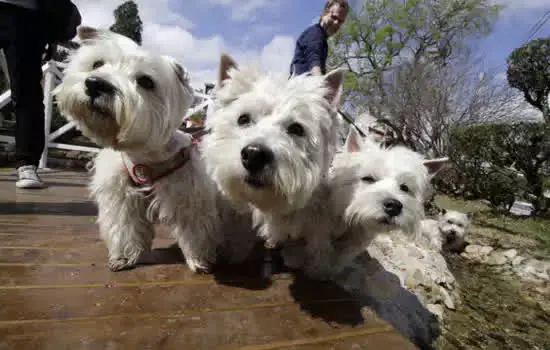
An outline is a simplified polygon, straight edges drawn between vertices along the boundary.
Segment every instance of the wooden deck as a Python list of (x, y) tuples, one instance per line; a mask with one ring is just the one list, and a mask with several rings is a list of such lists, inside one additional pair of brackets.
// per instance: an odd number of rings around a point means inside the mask
[(282, 349), (412, 349), (416, 348), (389, 324), (340, 289), (329, 284), (302, 280), (287, 273), (274, 274), (271, 280), (261, 279), (261, 260), (241, 266), (220, 268), (212, 275), (194, 275), (186, 267), (178, 250), (173, 248), (166, 229), (159, 228), (154, 251), (143, 259), (143, 264), (132, 270), (114, 273), (106, 268), (106, 249), (99, 239), (95, 219), (96, 210), (87, 197), (87, 173), (54, 171), (41, 175), (50, 187), (43, 190), (15, 190), (13, 170), (0, 170), (0, 307), (0, 349)]

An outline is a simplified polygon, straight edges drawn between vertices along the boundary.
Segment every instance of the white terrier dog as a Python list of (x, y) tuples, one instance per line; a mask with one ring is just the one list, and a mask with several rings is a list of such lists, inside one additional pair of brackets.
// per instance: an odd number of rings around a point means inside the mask
[(466, 244), (465, 239), (469, 232), (470, 224), (472, 216), (470, 212), (466, 214), (456, 211), (442, 209), (438, 216), (437, 220), (431, 219), (422, 220), (421, 230), (423, 238), (426, 240), (439, 251), (445, 250), (452, 252), (461, 252), (464, 248)]
[(193, 94), (185, 69), (170, 57), (152, 55), (127, 38), (109, 31), (81, 27), (78, 34), (83, 43), (70, 59), (63, 82), (56, 90), (57, 100), (62, 113), (77, 124), (84, 134), (103, 147), (94, 162), (94, 174), (90, 187), (92, 196), (99, 206), (98, 222), (101, 235), (109, 250), (109, 269), (116, 271), (134, 266), (142, 252), (150, 250), (154, 236), (154, 223), (158, 220), (171, 226), (189, 267), (194, 271), (207, 271), (216, 260), (218, 249), (222, 248), (236, 260), (243, 259), (254, 242), (254, 233), (251, 229), (250, 215), (238, 215), (221, 195), (216, 186), (208, 177), (200, 155), (190, 136), (177, 130), (193, 99)]
[(287, 246), (283, 248), (282, 254), (286, 264), (291, 267), (304, 269), (307, 274), (315, 278), (330, 278), (352, 263), (355, 258), (363, 252), (376, 235), (400, 228), (407, 232), (416, 234), (423, 215), (423, 201), (428, 183), (446, 161), (446, 159), (430, 161), (424, 160), (421, 155), (403, 147), (383, 148), (370, 140), (362, 140), (353, 127), (346, 141), (343, 151), (335, 156), (328, 181), (320, 186), (307, 207), (289, 217), (279, 221), (274, 229), (288, 234), (291, 240), (302, 240), (302, 243)]
[[(338, 131), (336, 127), (336, 108), (342, 95), (343, 70), (334, 71), (324, 76), (301, 75), (290, 79), (286, 76), (265, 75), (251, 67), (239, 68), (230, 56), (222, 55), (220, 64), (218, 88), (215, 92), (215, 104), (206, 121), (210, 133), (204, 137), (204, 156), (211, 176), (224, 194), (237, 205), (246, 208), (253, 207), (258, 222), (276, 220), (277, 216), (285, 215), (305, 206), (319, 184), (326, 176), (338, 144)], [(270, 247), (276, 244), (280, 234), (269, 230), (269, 225), (263, 225), (260, 233)]]

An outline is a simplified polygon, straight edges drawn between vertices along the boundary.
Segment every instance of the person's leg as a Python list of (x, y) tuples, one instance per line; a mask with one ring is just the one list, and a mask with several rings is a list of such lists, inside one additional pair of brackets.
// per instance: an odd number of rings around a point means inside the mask
[(36, 172), (37, 167), (45, 144), (43, 92), (41, 84), (42, 75), (41, 64), (45, 45), (40, 35), (38, 26), (30, 26), (29, 23), (37, 23), (37, 17), (34, 11), (21, 8), (12, 8), (12, 25), (14, 30), (5, 51), (9, 71), (12, 97), (15, 106), (16, 122), (15, 138), (16, 142), (16, 157), (19, 179), (17, 186), (27, 188), (42, 187), (42, 183)]

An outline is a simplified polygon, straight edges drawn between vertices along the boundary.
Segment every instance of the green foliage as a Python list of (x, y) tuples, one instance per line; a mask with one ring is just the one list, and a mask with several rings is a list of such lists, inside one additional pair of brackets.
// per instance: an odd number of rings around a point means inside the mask
[(547, 211), (549, 207), (544, 198), (544, 168), (550, 158), (550, 126), (539, 123), (519, 123), (515, 124), (487, 124), (471, 126), (461, 126), (454, 129), (451, 134), (450, 141), (450, 157), (454, 165), (453, 171), (446, 180), (455, 184), (466, 197), (487, 199), (496, 207), (509, 207), (516, 196), (533, 199), (536, 213)]
[(125, 36), (133, 40), (141, 46), (142, 40), (142, 34), (143, 24), (139, 14), (138, 6), (134, 1), (130, 0), (120, 5), (114, 12), (115, 22), (110, 28), (110, 30)]
[[(402, 64), (404, 59), (413, 67), (419, 64), (453, 65), (449, 63), (465, 56), (466, 41), (485, 36), (492, 30), (493, 25), (502, 7), (491, 0), (364, 0), (361, 8), (348, 14), (346, 21), (338, 33), (331, 38), (328, 65), (332, 67), (343, 66), (350, 70), (350, 74), (346, 78), (344, 87), (346, 102), (363, 110), (366, 106), (372, 115), (378, 118), (392, 114), (387, 111), (388, 101), (394, 96), (387, 90), (395, 83), (390, 73)], [(399, 133), (404, 129), (396, 125), (393, 130)]]
[(548, 96), (550, 93), (550, 38), (541, 38), (533, 40), (522, 46), (513, 50), (507, 59), (508, 66), (507, 73), (508, 84), (513, 88), (520, 90), (524, 95), (526, 101), (542, 112), (546, 122), (550, 123), (550, 108), (548, 104)]

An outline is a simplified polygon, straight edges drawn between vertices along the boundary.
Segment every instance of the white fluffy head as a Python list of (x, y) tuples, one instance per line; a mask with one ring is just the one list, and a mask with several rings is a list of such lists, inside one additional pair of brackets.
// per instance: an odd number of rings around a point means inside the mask
[(88, 27), (80, 27), (78, 32), (81, 45), (70, 57), (63, 81), (55, 90), (57, 102), (63, 115), (76, 122), (78, 128), (100, 146), (126, 151), (132, 149), (157, 149), (166, 143), (180, 123), (183, 117), (193, 100), (193, 94), (186, 72), (182, 66), (171, 57), (154, 55), (148, 53), (131, 40), (123, 36), (107, 30), (99, 30)]
[(443, 209), (438, 216), (438, 224), (442, 237), (443, 245), (452, 250), (454, 247), (458, 248), (464, 244), (467, 233), (468, 234), (471, 221), (471, 213), (466, 214), (461, 212)]
[(215, 93), (215, 104), (206, 121), (210, 134), (204, 138), (204, 156), (211, 176), (225, 194), (236, 203), (249, 204), (265, 212), (281, 212), (290, 211), (305, 205), (318, 185), (326, 175), (337, 146), (336, 110), (342, 94), (343, 70), (336, 70), (324, 76), (301, 75), (290, 79), (286, 76), (263, 74), (251, 67), (238, 68), (231, 58), (224, 55), (221, 60), (218, 87)]
[(338, 207), (345, 208), (344, 213), (345, 219), (352, 224), (361, 226), (370, 234), (388, 231), (396, 226), (410, 233), (417, 232), (419, 222), (424, 217), (423, 204), (429, 182), (446, 161), (446, 159), (425, 161), (421, 155), (409, 149), (399, 146), (388, 148), (384, 148), (372, 141), (362, 140), (355, 130), (351, 129), (345, 144), (343, 152), (336, 156), (331, 171), (330, 181)]

